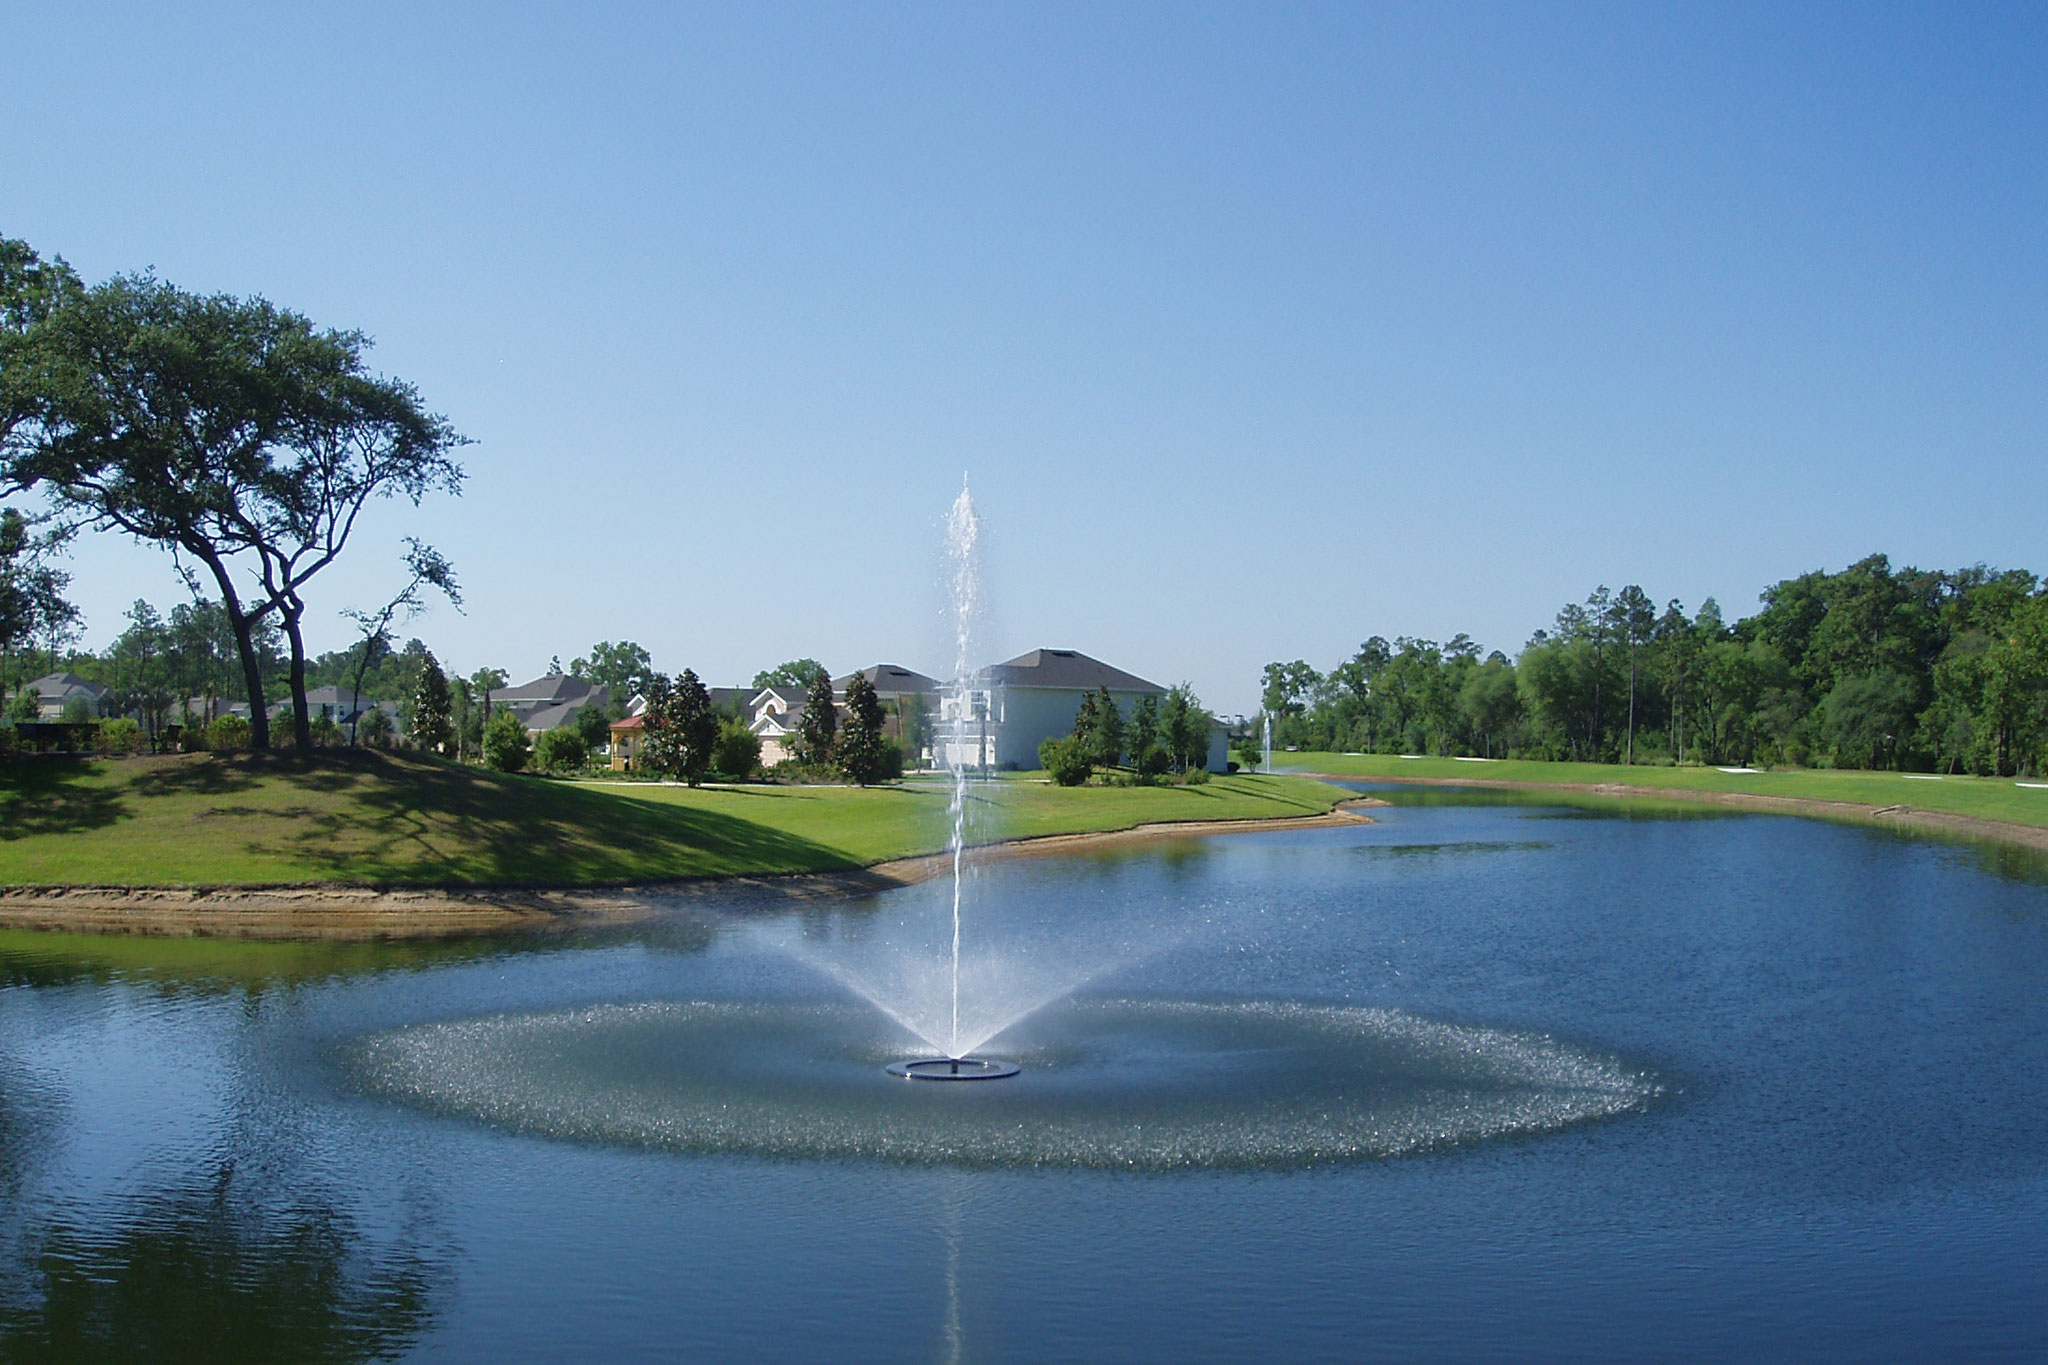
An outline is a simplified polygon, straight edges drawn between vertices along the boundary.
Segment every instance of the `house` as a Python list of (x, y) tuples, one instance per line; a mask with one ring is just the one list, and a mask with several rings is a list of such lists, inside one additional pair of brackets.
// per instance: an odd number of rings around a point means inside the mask
[(747, 706), (753, 717), (749, 727), (761, 740), (761, 765), (771, 767), (793, 757), (794, 742), (806, 705), (808, 689), (779, 685), (760, 689), (748, 699)]
[(102, 714), (110, 695), (110, 689), (68, 671), (60, 671), (40, 677), (24, 686), (38, 698), (39, 719), (54, 721), (60, 719), (66, 706), (75, 700), (83, 700), (92, 716), (97, 717)]
[(898, 665), (882, 663), (832, 681), (835, 697), (843, 702), (847, 689), (856, 677), (864, 677), (873, 688), (885, 712), (883, 735), (903, 745), (907, 759), (915, 763), (929, 756), (923, 745), (914, 753), (905, 726), (918, 714), (934, 718), (938, 714), (941, 685), (936, 679)]
[[(958, 716), (963, 733), (940, 744), (965, 765), (1007, 769), (1032, 769), (1039, 766), (1038, 749), (1043, 740), (1071, 734), (1084, 696), (1106, 689), (1127, 722), (1139, 702), (1146, 697), (1161, 702), (1169, 689), (1074, 650), (1038, 649), (985, 669), (970, 688), (945, 698), (941, 707), (941, 734), (953, 728)], [(1208, 770), (1222, 772), (1227, 768), (1228, 738), (1226, 727), (1212, 724), (1207, 763)]]
[(605, 707), (610, 703), (609, 687), (557, 672), (518, 686), (492, 690), (487, 695), (492, 711), (507, 710), (520, 717), (530, 734), (536, 735), (570, 724), (577, 712), (589, 706)]

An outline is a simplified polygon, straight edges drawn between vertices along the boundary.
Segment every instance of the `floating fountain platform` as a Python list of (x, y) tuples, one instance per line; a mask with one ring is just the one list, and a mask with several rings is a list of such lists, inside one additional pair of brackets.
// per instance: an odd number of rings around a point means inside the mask
[(890, 1063), (884, 1068), (889, 1075), (910, 1080), (956, 1081), (1002, 1079), (1018, 1075), (1022, 1068), (1015, 1064), (996, 1060), (975, 1058), (927, 1058)]

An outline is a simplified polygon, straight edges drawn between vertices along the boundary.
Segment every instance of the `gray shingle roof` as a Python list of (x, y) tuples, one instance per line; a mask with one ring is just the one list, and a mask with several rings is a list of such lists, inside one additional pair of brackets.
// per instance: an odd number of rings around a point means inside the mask
[(986, 675), (992, 684), (1009, 687), (1036, 687), (1089, 690), (1106, 687), (1113, 692), (1146, 692), (1164, 694), (1168, 689), (1076, 651), (1041, 648), (989, 668)]
[(847, 686), (855, 676), (865, 676), (879, 695), (885, 697), (907, 694), (936, 694), (941, 686), (938, 681), (921, 673), (897, 665), (884, 663), (875, 665), (833, 681), (834, 694), (843, 695)]
[(571, 675), (550, 674), (521, 685), (491, 691), (489, 697), (492, 705), (551, 704), (586, 698), (594, 692), (608, 692), (608, 689)]

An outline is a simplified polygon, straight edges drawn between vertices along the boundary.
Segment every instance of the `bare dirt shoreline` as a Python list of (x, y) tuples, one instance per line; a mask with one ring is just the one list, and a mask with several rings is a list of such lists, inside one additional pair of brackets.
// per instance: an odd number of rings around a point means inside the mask
[[(0, 927), (60, 932), (299, 940), (445, 937), (629, 922), (658, 916), (683, 900), (743, 909), (823, 900), (915, 884), (946, 873), (951, 856), (936, 854), (839, 872), (701, 878), (643, 885), (557, 889), (509, 887), (441, 888), (386, 888), (332, 884), (260, 887), (141, 887), (101, 886), (0, 888)], [(1357, 808), (1386, 803), (1366, 798), (1342, 802), (1325, 815), (1150, 824), (1115, 831), (1039, 836), (976, 848), (977, 859), (1046, 855), (1161, 838), (1338, 826), (1368, 821)]]
[(1295, 773), (1329, 782), (1384, 782), (1408, 785), (1572, 792), (1611, 797), (1693, 801), (1704, 804), (1873, 825), (1916, 834), (1994, 842), (2048, 853), (2048, 828), (1901, 805), (1885, 806), (1811, 798), (1612, 783), (1549, 783), (1520, 780), (1377, 775), (1367, 778), (1315, 773)]

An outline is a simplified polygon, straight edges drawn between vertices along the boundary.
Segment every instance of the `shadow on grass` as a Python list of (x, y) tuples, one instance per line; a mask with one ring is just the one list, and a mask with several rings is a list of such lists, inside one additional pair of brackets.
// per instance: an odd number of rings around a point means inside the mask
[(846, 854), (823, 844), (700, 807), (620, 797), (609, 792), (490, 772), (433, 759), (358, 751), (319, 764), (292, 779), (336, 791), (347, 798), (324, 811), (306, 813), (290, 822), (281, 845), (252, 842), (251, 853), (284, 854), (335, 879), (383, 884), (575, 886), (729, 873), (837, 870), (857, 865)]
[(126, 815), (120, 787), (100, 770), (100, 765), (72, 760), (30, 760), (0, 765), (0, 840), (14, 840), (32, 836), (83, 832), (110, 827)]

